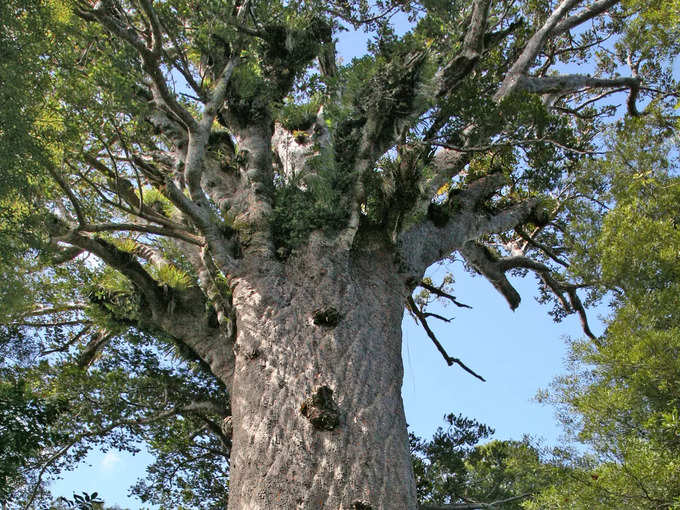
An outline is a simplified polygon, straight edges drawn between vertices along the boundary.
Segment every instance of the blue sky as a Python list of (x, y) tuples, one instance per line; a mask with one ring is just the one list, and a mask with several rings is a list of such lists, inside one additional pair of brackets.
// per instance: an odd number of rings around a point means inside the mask
[[(554, 323), (548, 313), (548, 307), (536, 303), (537, 285), (534, 276), (515, 281), (523, 302), (515, 312), (511, 311), (503, 297), (483, 278), (470, 276), (458, 265), (436, 266), (430, 269), (430, 275), (436, 283), (450, 270), (456, 277), (455, 294), (459, 300), (471, 306), (472, 310), (457, 308), (453, 305), (431, 310), (456, 319), (449, 324), (432, 319), (430, 323), (450, 355), (459, 358), (488, 381), (483, 383), (456, 366), (448, 367), (422, 328), (406, 315), (403, 322), (403, 355), (405, 372), (403, 392), (406, 415), (411, 431), (422, 437), (429, 437), (442, 423), (443, 416), (448, 413), (460, 413), (495, 428), (497, 439), (521, 439), (525, 433), (554, 444), (561, 433), (551, 409), (534, 402), (533, 397), (539, 389), (547, 387), (555, 376), (562, 372), (563, 359), (566, 352), (564, 338), (582, 336), (578, 318), (572, 315), (559, 324)], [(70, 496), (75, 491), (98, 492), (108, 505), (116, 505), (133, 510), (143, 508), (138, 500), (126, 496), (129, 488), (144, 472), (145, 466), (153, 460), (150, 455), (142, 453), (133, 456), (120, 452), (92, 452), (78, 469), (68, 473), (52, 486), (54, 495)], [(342, 33), (337, 48), (345, 62), (366, 52), (366, 36), (361, 33)], [(596, 319), (598, 313), (606, 313), (605, 307), (588, 312), (595, 335), (601, 334), (602, 326)], [(402, 20), (397, 23), (397, 28), (405, 29), (406, 23)]]

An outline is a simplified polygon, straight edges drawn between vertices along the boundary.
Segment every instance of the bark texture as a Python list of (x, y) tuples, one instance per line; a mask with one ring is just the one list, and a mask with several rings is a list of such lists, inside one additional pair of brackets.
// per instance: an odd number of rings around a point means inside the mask
[(401, 321), (406, 287), (399, 280), (388, 251), (357, 253), (338, 251), (318, 237), (301, 255), (294, 256), (283, 266), (261, 268), (260, 274), (237, 280), (233, 297), (237, 315), (236, 367), (232, 394), (233, 436), (229, 508), (233, 510), (279, 509), (416, 509), (416, 497), (402, 399)]

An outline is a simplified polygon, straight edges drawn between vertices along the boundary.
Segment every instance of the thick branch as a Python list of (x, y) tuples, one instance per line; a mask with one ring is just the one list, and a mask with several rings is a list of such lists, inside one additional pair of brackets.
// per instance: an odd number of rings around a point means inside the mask
[(460, 251), (467, 261), (488, 279), (506, 299), (513, 310), (519, 305), (521, 299), (518, 293), (506, 278), (505, 273), (513, 269), (530, 269), (539, 275), (546, 286), (551, 290), (567, 313), (576, 312), (579, 316), (584, 333), (597, 343), (598, 341), (589, 326), (585, 309), (575, 290), (582, 285), (563, 283), (555, 278), (551, 269), (544, 264), (524, 256), (499, 257), (489, 251), (489, 249), (477, 242), (468, 242)]
[(451, 254), (455, 250), (459, 249), (467, 242), (488, 234), (501, 232), (511, 229), (524, 222), (530, 217), (536, 205), (536, 200), (530, 199), (509, 207), (494, 214), (489, 214), (480, 210), (479, 206), (505, 184), (506, 178), (502, 173), (493, 173), (472, 182), (466, 189), (460, 190), (450, 198), (445, 208), (441, 210), (443, 217), (438, 220), (433, 219), (422, 221), (400, 235), (397, 242), (402, 264), (403, 271), (419, 279), (427, 267)]
[(437, 95), (440, 96), (450, 93), (461, 81), (471, 73), (482, 54), (484, 48), (485, 34), (488, 18), (488, 12), (490, 4), (490, 0), (475, 0), (473, 6), (468, 28), (464, 38), (462, 50), (454, 59), (437, 73), (438, 87)]
[(200, 414), (210, 414), (218, 416), (221, 418), (225, 418), (229, 416), (228, 409), (214, 401), (208, 400), (202, 401), (193, 401), (181, 408), (183, 412), (188, 412)]
[(152, 53), (155, 55), (159, 55), (162, 49), (163, 36), (161, 28), (161, 24), (155, 11), (153, 8), (151, 0), (140, 0), (140, 4), (144, 12), (148, 18), (152, 29)]
[(430, 164), (433, 170), (433, 175), (423, 183), (423, 199), (429, 202), (435, 195), (438, 190), (446, 183), (451, 182), (451, 179), (460, 173), (470, 161), (472, 154), (464, 150), (457, 150), (445, 148), (441, 148), (434, 155)]
[(131, 281), (142, 293), (150, 309), (147, 313), (140, 313), (140, 320), (143, 326), (162, 330), (190, 348), (211, 367), (212, 373), (230, 387), (234, 360), (231, 339), (223, 336), (218, 329), (211, 326), (209, 318), (205, 313), (205, 296), (195, 287), (180, 291), (174, 289), (168, 292), (155, 281), (133, 255), (122, 251), (106, 241), (99, 239), (85, 237), (72, 230), (62, 233), (60, 240), (79, 247), (96, 255), (113, 268), (119, 271)]
[(233, 340), (235, 332), (235, 321), (234, 312), (229, 295), (224, 287), (225, 283), (220, 283), (220, 277), (219, 270), (215, 264), (209, 251), (204, 247), (201, 251), (198, 274), (199, 278), (199, 285), (213, 304), (216, 310), (218, 322), (223, 329), (227, 337)]
[(91, 339), (80, 354), (76, 363), (80, 369), (87, 369), (106, 345), (114, 336), (106, 329), (103, 329), (98, 331), (96, 335), (93, 335)]
[(590, 5), (590, 6), (582, 11), (563, 20), (557, 24), (551, 31), (551, 35), (559, 35), (564, 33), (571, 29), (576, 27), (589, 20), (606, 11), (620, 2), (622, 0), (599, 0)]
[[(239, 59), (235, 57), (229, 60), (221, 72), (208, 102), (205, 106), (200, 122), (189, 129), (189, 140), (184, 169), (184, 178), (188, 188), (190, 197), (197, 206), (202, 208), (207, 212), (210, 207), (208, 200), (201, 186), (201, 179), (205, 160), (206, 148), (213, 124), (219, 109), (224, 102), (228, 83)], [(201, 226), (204, 231), (207, 227), (206, 222), (201, 217)]]
[(494, 96), (494, 101), (499, 102), (516, 90), (520, 79), (527, 71), (544, 46), (546, 40), (550, 37), (551, 33), (558, 23), (563, 20), (565, 15), (581, 0), (563, 0), (557, 8), (548, 18), (544, 24), (529, 40), (526, 44), (523, 51), (508, 71), (504, 80), (499, 89)]
[(500, 266), (496, 257), (484, 246), (474, 241), (468, 242), (459, 250), (467, 262), (479, 272), (504, 296), (513, 311), (519, 306), (521, 299), (520, 295), (505, 276), (505, 272)]
[(567, 75), (541, 77), (535, 77), (523, 76), (519, 78), (516, 86), (516, 90), (524, 90), (531, 93), (542, 94), (568, 93), (587, 88), (611, 88), (626, 87), (632, 90), (639, 89), (641, 81), (639, 78), (631, 77), (625, 77), (609, 79), (577, 74)]
[(119, 249), (107, 241), (101, 239), (86, 237), (73, 230), (68, 230), (58, 239), (83, 249), (97, 256), (110, 266), (123, 274), (142, 292), (152, 307), (158, 311), (162, 309), (165, 301), (160, 287), (133, 255)]
[(209, 210), (202, 208), (186, 197), (170, 178), (167, 178), (165, 184), (165, 190), (167, 198), (181, 211), (187, 215), (198, 227), (204, 235), (206, 241), (213, 251), (214, 255), (224, 270), (231, 270), (237, 265), (232, 255), (234, 252), (234, 244), (233, 240), (229, 240), (223, 235)]

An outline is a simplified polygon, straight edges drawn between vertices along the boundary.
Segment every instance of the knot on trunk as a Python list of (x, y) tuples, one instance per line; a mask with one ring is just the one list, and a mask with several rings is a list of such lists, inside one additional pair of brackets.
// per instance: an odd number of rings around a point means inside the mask
[(337, 405), (332, 398), (333, 391), (327, 386), (322, 386), (317, 389), (315, 393), (306, 399), (303, 403), (300, 409), (301, 414), (307, 417), (316, 430), (334, 430), (339, 424), (340, 413)]
[(445, 205), (439, 204), (431, 203), (428, 207), (427, 215), (430, 220), (435, 226), (439, 228), (443, 228), (448, 223), (449, 219), (449, 214), (447, 210)]
[(245, 353), (245, 357), (250, 360), (253, 360), (259, 357), (261, 353), (259, 349), (255, 347)]
[(340, 313), (333, 307), (320, 308), (315, 310), (312, 315), (313, 319), (315, 325), (331, 327), (337, 326), (341, 317)]
[(360, 501), (356, 501), (352, 503), (352, 505), (351, 510), (372, 510), (372, 509), (371, 505), (365, 503)]

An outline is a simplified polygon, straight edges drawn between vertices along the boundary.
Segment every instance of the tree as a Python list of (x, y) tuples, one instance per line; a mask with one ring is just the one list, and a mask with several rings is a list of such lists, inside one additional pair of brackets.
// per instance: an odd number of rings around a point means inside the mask
[(42, 399), (29, 391), (26, 381), (3, 369), (0, 384), (0, 501), (8, 500), (11, 487), (22, 477), (33, 456), (41, 449), (59, 443), (63, 438), (53, 433), (50, 426), (56, 416), (66, 405), (62, 402)]
[[(577, 312), (591, 337), (578, 291), (590, 282), (569, 277), (568, 219), (589, 196), (582, 195), (579, 160), (595, 156), (595, 140), (621, 91), (628, 92), (627, 113), (639, 115), (638, 101), (658, 109), (672, 106), (674, 84), (667, 67), (671, 45), (654, 51), (624, 30), (642, 17), (616, 0), (540, 2), (489, 1), (274, 2), (211, 0), (81, 0), (32, 2), (11, 0), (2, 7), (5, 39), (15, 58), (3, 64), (3, 84), (11, 82), (1, 128), (8, 178), (0, 187), (3, 215), (3, 330), (10, 361), (14, 344), (36, 352), (42, 363), (9, 361), (30, 371), (34, 392), (66, 396), (75, 409), (59, 416), (59, 427), (71, 434), (64, 444), (42, 450), (35, 462), (39, 479), (81, 458), (93, 443), (134, 450), (143, 437), (159, 455), (146, 496), (169, 505), (180, 498), (201, 508), (225, 506), (227, 473), (229, 508), (416, 508), (416, 490), (400, 393), (402, 374), (400, 321), (405, 307), (418, 318), (448, 363), (475, 372), (445, 350), (428, 325), (427, 300), (438, 295), (455, 301), (448, 286), (422, 280), (428, 266), (456, 255), (491, 282), (514, 310), (521, 299), (505, 274), (535, 272), (559, 316)], [(371, 33), (368, 56), (339, 64), (334, 44), (348, 27)], [(399, 12), (410, 19), (409, 31), (399, 37), (390, 19)], [(592, 75), (559, 73), (563, 62), (591, 67)], [(37, 485), (16, 487), (28, 507), (38, 496)], [(182, 470), (196, 477), (197, 493)]]
[(639, 509), (680, 507), (680, 404), (678, 397), (680, 386), (680, 335), (677, 308), (680, 286), (678, 256), (680, 245), (677, 226), (677, 202), (680, 197), (680, 181), (678, 174), (677, 145), (667, 137), (667, 127), (648, 120), (627, 122), (612, 138), (610, 156), (599, 164), (598, 174), (606, 176), (613, 207), (603, 215), (601, 227), (593, 231), (587, 258), (580, 269), (597, 277), (603, 291), (612, 291), (612, 312), (605, 334), (598, 340), (572, 341), (568, 375), (556, 379), (549, 397), (559, 407), (562, 420), (573, 439), (588, 447), (588, 455), (566, 452), (561, 462), (576, 468), (568, 479), (554, 479), (554, 485), (537, 499), (535, 508), (606, 508)]
[(520, 441), (507, 441), (495, 440), (479, 445), (480, 440), (488, 438), (494, 430), (469, 418), (451, 414), (444, 417), (448, 425), (446, 430), (440, 427), (429, 442), (410, 435), (419, 502), (422, 508), (458, 510), (470, 510), (488, 508), (503, 510), (519, 510), (528, 499), (550, 484), (553, 472), (550, 466), (541, 459), (537, 448), (531, 444), (528, 437)]
[(57, 501), (50, 506), (49, 510), (67, 509), (88, 510), (104, 510), (103, 502), (96, 492), (91, 494), (84, 492), (81, 494), (83, 495), (74, 493), (72, 499), (61, 497), (57, 499)]

